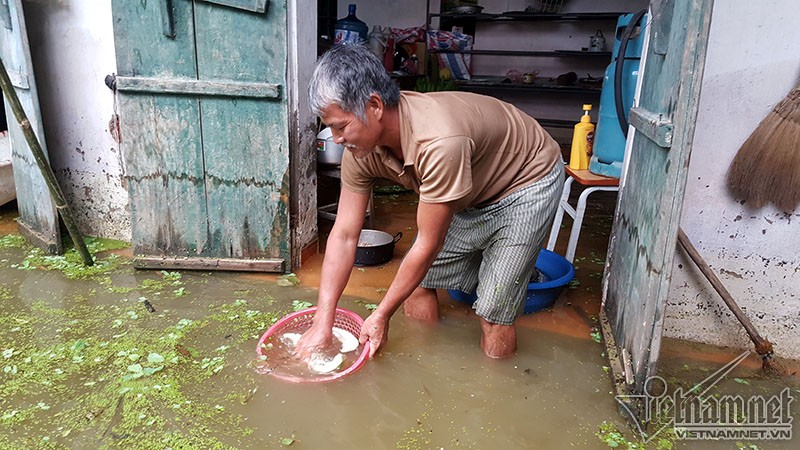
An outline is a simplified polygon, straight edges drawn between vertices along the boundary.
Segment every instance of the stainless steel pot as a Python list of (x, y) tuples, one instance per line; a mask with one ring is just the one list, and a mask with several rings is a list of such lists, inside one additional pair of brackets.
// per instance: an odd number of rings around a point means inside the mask
[(330, 128), (325, 128), (317, 134), (317, 160), (319, 164), (337, 165), (341, 164), (344, 150), (344, 146), (340, 144), (335, 144)]
[(478, 5), (460, 5), (453, 7), (450, 11), (454, 14), (465, 14), (463, 15), (479, 14), (483, 9), (483, 7)]
[(377, 265), (385, 263), (392, 259), (395, 245), (402, 237), (402, 232), (398, 232), (393, 236), (388, 233), (378, 230), (365, 229), (361, 230), (355, 257), (355, 266), (366, 266)]

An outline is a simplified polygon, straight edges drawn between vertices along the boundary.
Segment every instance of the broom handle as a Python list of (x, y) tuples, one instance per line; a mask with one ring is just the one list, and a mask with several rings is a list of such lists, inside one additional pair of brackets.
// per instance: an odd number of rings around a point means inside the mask
[(693, 245), (681, 227), (678, 228), (678, 240), (691, 259), (698, 267), (745, 329), (751, 339), (754, 343), (759, 354), (764, 355), (772, 352), (772, 345), (759, 334), (746, 315), (739, 307), (732, 296)]
[(10, 79), (4, 63), (0, 57), (0, 85), (21, 129), (53, 199), (74, 244), (81, 256), (85, 265), (90, 267), (94, 263), (93, 259), (80, 232), (74, 222), (63, 194), (38, 140), (33, 130)]

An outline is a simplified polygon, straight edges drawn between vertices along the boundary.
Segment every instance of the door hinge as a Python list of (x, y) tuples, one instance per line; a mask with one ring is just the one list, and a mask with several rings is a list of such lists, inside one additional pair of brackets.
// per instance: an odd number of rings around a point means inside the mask
[(625, 380), (626, 384), (631, 385), (635, 382), (634, 373), (632, 366), (631, 358), (630, 354), (627, 349), (623, 347), (621, 352), (622, 358), (623, 368)]
[(633, 107), (629, 113), (629, 123), (638, 131), (661, 147), (666, 148), (670, 148), (672, 143), (674, 127), (673, 123), (662, 114), (657, 114), (638, 107)]

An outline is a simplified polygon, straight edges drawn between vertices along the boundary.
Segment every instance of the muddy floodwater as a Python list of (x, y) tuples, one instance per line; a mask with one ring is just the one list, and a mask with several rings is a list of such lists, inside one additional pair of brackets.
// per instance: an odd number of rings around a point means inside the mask
[[(480, 327), (471, 309), (440, 294), (442, 320), (434, 326), (405, 319), (400, 312), (392, 319), (389, 340), (382, 352), (356, 373), (336, 382), (292, 384), (258, 373), (257, 342), (265, 330), (281, 316), (316, 303), (321, 257), (316, 257), (294, 276), (133, 270), (127, 250), (107, 251), (114, 243), (92, 242), (101, 262), (94, 271), (84, 272), (67, 258), (47, 258), (28, 248), (7, 225), (0, 237), (0, 417), (0, 449), (197, 448), (283, 449), (507, 449), (628, 448), (643, 439), (624, 424), (618, 410), (595, 318), (601, 263), (582, 257), (582, 284), (567, 288), (554, 307), (519, 320), (519, 351), (513, 358), (497, 361), (486, 358), (479, 347)], [(661, 374), (671, 387), (693, 386), (741, 352), (665, 340), (662, 349)], [(341, 305), (366, 318), (389, 284), (400, 257), (410, 245), (410, 237), (398, 243), (396, 258), (388, 265), (355, 269)], [(788, 388), (791, 397), (800, 395), (796, 377), (776, 381), (761, 377), (757, 359), (751, 356), (713, 389), (713, 395), (773, 396)], [(798, 440), (681, 441), (664, 432), (662, 440), (653, 438), (646, 448), (729, 449), (798, 449)], [(410, 231), (402, 224), (381, 225), (387, 232)], [(796, 401), (789, 412), (796, 416)]]

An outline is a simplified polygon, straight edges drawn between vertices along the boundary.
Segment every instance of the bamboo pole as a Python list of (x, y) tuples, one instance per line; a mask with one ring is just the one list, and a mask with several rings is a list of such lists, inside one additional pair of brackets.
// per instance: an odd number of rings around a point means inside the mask
[(747, 316), (741, 309), (736, 302), (733, 297), (694, 246), (685, 233), (683, 229), (679, 227), (678, 234), (678, 241), (692, 261), (693, 261), (703, 274), (744, 328), (754, 345), (757, 353), (762, 357), (762, 367), (767, 373), (775, 375), (784, 375), (788, 374), (788, 370), (774, 358), (773, 344), (769, 341), (760, 335)]
[(10, 79), (4, 63), (0, 57), (0, 85), (8, 101), (40, 170), (47, 186), (72, 240), (82, 258), (85, 265), (90, 266), (94, 264), (94, 260), (87, 247), (83, 237), (75, 224), (63, 194), (59, 185), (28, 119)]

